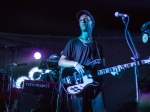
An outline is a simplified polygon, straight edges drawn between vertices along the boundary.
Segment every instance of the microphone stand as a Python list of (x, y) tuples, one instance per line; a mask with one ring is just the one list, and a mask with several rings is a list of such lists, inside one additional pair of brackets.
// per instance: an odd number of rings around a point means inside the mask
[(12, 93), (13, 79), (13, 69), (15, 66), (14, 65), (10, 65), (10, 77), (9, 90), (9, 95), (8, 106), (5, 101), (6, 109), (6, 111), (4, 112), (10, 112), (9, 108), (10, 110), (10, 108), (12, 97)]
[(61, 82), (62, 78), (62, 74), (63, 68), (62, 67), (60, 68), (59, 79), (58, 92), (57, 98), (56, 111), (56, 112), (60, 112), (60, 109), (62, 105), (62, 99), (61, 101), (62, 95), (62, 80)]
[(135, 78), (136, 93), (136, 102), (139, 102), (140, 101), (139, 96), (139, 89), (138, 84), (139, 74), (138, 67), (137, 66), (139, 61), (139, 65), (140, 63), (141, 65), (140, 56), (134, 44), (130, 35), (130, 33), (128, 29), (129, 17), (128, 15), (127, 18), (128, 19), (126, 23), (125, 17), (122, 17), (122, 20), (125, 26), (125, 37), (128, 45), (133, 55), (134, 56), (130, 58), (135, 62), (134, 70)]
[(5, 101), (6, 109), (6, 111), (4, 112), (10, 112), (10, 109), (9, 111), (10, 107), (12, 98), (12, 94), (13, 80), (13, 71), (14, 67), (19, 66), (26, 66), (27, 64), (28, 63), (18, 64), (12, 63), (14, 64), (10, 64), (10, 76), (9, 89), (9, 97), (8, 106)]

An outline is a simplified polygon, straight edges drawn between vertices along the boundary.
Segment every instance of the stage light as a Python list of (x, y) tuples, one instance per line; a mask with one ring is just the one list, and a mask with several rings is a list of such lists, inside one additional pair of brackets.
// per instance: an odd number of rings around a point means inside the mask
[(29, 77), (25, 76), (21, 76), (19, 77), (18, 77), (15, 83), (15, 86), (13, 87), (18, 88), (22, 88), (24, 80), (29, 80)]
[(35, 53), (34, 54), (34, 58), (36, 59), (40, 59), (41, 57), (41, 53), (37, 52)]
[(141, 28), (142, 36), (142, 42), (145, 43), (149, 42), (150, 38), (150, 21), (145, 23), (144, 23)]
[(31, 68), (28, 74), (29, 78), (31, 79), (29, 80), (39, 80), (41, 76), (43, 73), (44, 72), (40, 69), (37, 68), (39, 67), (34, 67), (32, 68)]
[(149, 38), (149, 33), (145, 32), (142, 34), (142, 41), (143, 43), (147, 43), (148, 42), (150, 37)]

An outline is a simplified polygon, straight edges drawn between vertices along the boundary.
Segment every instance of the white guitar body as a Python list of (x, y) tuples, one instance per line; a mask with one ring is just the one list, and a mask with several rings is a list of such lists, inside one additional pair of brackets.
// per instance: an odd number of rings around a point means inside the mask
[(81, 92), (88, 86), (90, 85), (95, 86), (99, 85), (99, 83), (93, 80), (93, 78), (91, 74), (91, 72), (87, 71), (83, 76), (78, 73), (74, 68), (66, 68), (63, 70), (62, 77), (63, 79), (62, 80), (63, 86), (65, 91), (69, 94), (77, 94)]
[(67, 87), (67, 91), (72, 94), (76, 94), (81, 92), (87, 85), (90, 85), (97, 86), (98, 84), (99, 83), (93, 84), (93, 80), (92, 75), (88, 74), (89, 75), (85, 75), (81, 78), (83, 79), (83, 83), (81, 84), (76, 83), (76, 85), (74, 85)]

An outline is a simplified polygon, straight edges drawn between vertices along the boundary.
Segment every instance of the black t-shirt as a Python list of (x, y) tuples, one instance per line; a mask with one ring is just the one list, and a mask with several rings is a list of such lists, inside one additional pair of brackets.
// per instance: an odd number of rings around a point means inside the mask
[[(87, 65), (94, 60), (99, 59), (103, 59), (103, 55), (102, 46), (96, 42), (94, 42), (90, 44), (86, 44), (79, 40), (79, 38), (76, 38), (72, 39), (68, 42), (63, 51), (62, 55), (64, 55), (68, 57), (70, 59), (68, 60), (73, 60), (81, 64), (82, 65)], [(97, 49), (98, 46), (99, 53), (98, 53)], [(100, 56), (98, 55), (99, 54), (100, 54)], [(97, 47), (96, 46), (97, 44)]]

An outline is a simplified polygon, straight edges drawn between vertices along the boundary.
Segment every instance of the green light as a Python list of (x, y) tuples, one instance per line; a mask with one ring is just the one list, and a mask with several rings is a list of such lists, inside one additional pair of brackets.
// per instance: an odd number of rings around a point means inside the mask
[(148, 41), (149, 36), (147, 35), (149, 34), (145, 33), (142, 35), (142, 39), (143, 43), (147, 43)]

